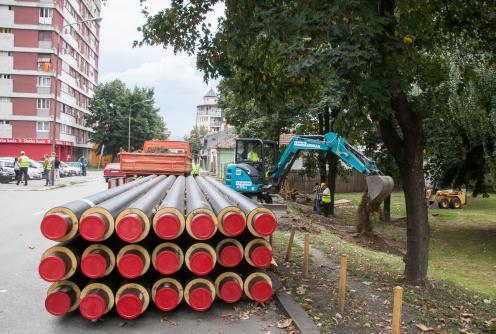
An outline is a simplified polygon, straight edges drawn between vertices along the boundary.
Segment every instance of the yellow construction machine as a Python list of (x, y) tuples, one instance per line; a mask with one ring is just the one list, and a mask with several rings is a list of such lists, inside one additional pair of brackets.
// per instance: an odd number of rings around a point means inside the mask
[(466, 189), (462, 188), (461, 190), (457, 190), (447, 189), (440, 190), (426, 189), (426, 198), (430, 207), (433, 208), (439, 207), (440, 208), (447, 209), (445, 208), (459, 209), (467, 203), (467, 198)]

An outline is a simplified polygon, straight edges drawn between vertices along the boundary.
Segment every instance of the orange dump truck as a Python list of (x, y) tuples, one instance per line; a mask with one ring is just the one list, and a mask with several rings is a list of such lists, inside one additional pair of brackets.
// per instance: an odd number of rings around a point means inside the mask
[(190, 148), (188, 143), (184, 141), (176, 141), (167, 140), (163, 141), (145, 141), (144, 145), (143, 152), (120, 152), (120, 170), (127, 175), (148, 175), (152, 174), (167, 175), (190, 175), (192, 166), (192, 158)]

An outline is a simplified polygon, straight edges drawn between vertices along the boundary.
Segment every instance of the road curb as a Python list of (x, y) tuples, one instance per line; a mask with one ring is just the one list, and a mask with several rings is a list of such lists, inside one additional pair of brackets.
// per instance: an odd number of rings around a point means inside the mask
[(282, 285), (274, 273), (271, 273), (271, 277), (273, 285), (275, 292), (275, 296), (278, 302), (281, 306), (285, 312), (293, 321), (293, 322), (302, 334), (319, 334), (320, 332), (314, 323), (309, 317), (305, 311), (300, 305), (296, 303), (290, 295), (282, 289)]
[(11, 192), (16, 191), (14, 192), (25, 191), (46, 191), (53, 190), (66, 187), (69, 187), (73, 185), (81, 184), (91, 182), (100, 179), (100, 177), (96, 177), (96, 178), (89, 179), (77, 182), (73, 182), (65, 183), (61, 185), (57, 185), (44, 188), (34, 189), (27, 189), (21, 188), (21, 185), (19, 185), (19, 188), (11, 189), (0, 189), (0, 192)]

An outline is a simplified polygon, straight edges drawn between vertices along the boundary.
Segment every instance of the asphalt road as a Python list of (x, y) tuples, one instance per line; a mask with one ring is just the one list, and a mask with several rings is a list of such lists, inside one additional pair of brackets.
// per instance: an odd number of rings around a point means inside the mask
[(113, 313), (98, 322), (86, 321), (76, 313), (62, 318), (53, 317), (44, 310), (44, 300), (49, 283), (45, 282), (39, 277), (37, 269), (42, 252), (55, 243), (43, 238), (39, 230), (40, 220), (46, 210), (57, 205), (104, 190), (106, 185), (101, 178), (88, 178), (89, 182), (71, 185), (65, 187), (44, 191), (14, 191), (11, 186), (0, 185), (0, 333), (111, 333), (118, 332), (129, 333), (165, 331), (169, 330), (175, 333), (199, 334), (204, 333), (286, 333), (275, 326), (280, 312), (276, 306), (269, 306), (257, 312), (248, 314), (242, 312), (254, 308), (252, 303), (242, 302), (233, 306), (218, 302), (209, 311), (201, 313), (194, 312), (184, 305), (172, 312), (162, 314), (151, 306), (144, 316), (135, 321), (124, 322)]

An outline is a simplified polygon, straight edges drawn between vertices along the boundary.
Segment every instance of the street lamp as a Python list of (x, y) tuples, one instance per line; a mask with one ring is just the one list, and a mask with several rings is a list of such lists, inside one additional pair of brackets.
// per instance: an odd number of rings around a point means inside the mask
[[(88, 22), (93, 22), (91, 21), (100, 22), (102, 19), (102, 17), (97, 17), (88, 19), (75, 22), (67, 24), (62, 26), (61, 32), (59, 32), (57, 42), (57, 56), (55, 62), (55, 96), (54, 100), (55, 104), (53, 118), (52, 146), (52, 155), (55, 159), (56, 151), (56, 122), (58, 99), (58, 92), (60, 85), (58, 82), (58, 72), (59, 66), (58, 66), (60, 55), (60, 51), (61, 37), (63, 32), (66, 27), (81, 23)], [(54, 176), (54, 168), (52, 168), (52, 185), (56, 184), (55, 183)]]
[(150, 102), (154, 102), (150, 99), (146, 100), (140, 101), (134, 103), (129, 106), (128, 121), (128, 152), (130, 152), (130, 143), (131, 125), (131, 115), (132, 107), (136, 105), (144, 104)]

